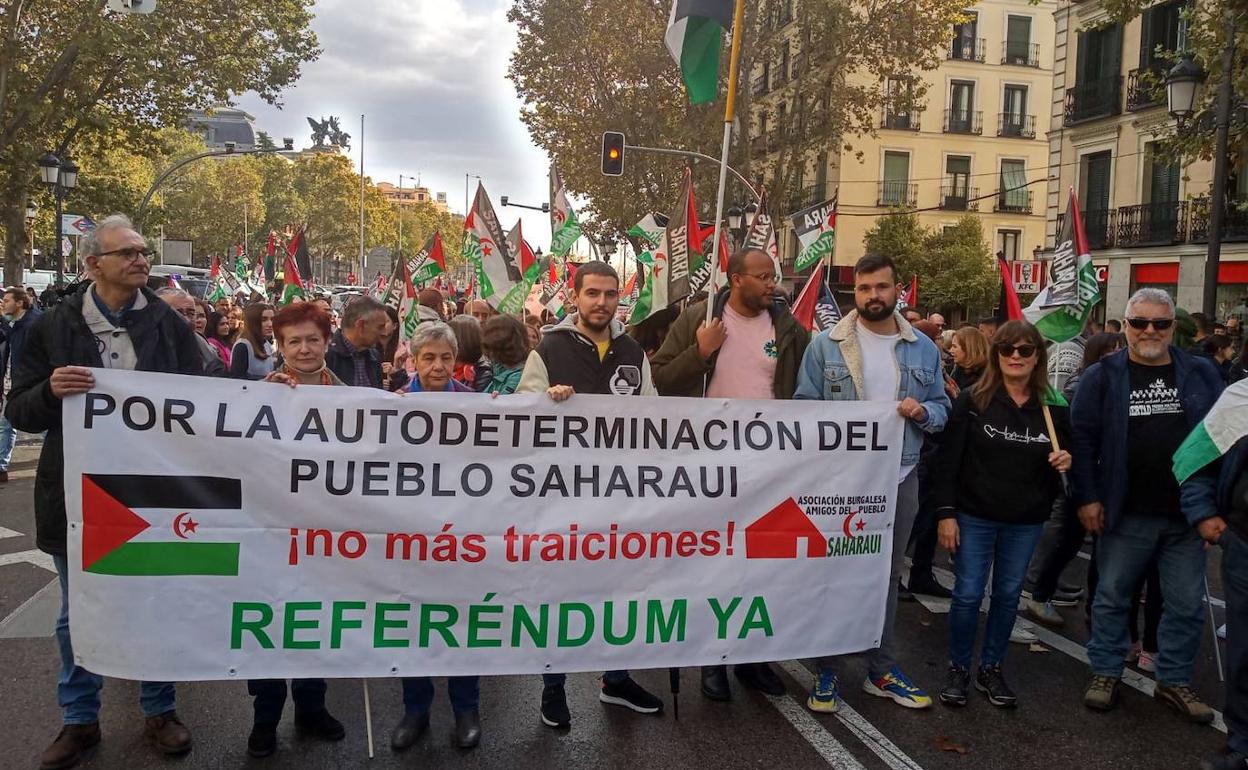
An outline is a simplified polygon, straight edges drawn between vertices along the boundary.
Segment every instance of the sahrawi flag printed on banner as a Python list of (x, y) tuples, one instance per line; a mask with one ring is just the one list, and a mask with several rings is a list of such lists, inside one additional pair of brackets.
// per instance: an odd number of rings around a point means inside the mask
[(691, 103), (696, 105), (715, 101), (718, 95), (723, 31), (731, 29), (734, 6), (732, 0), (673, 0), (665, 39), (666, 46), (680, 68), (682, 78)]
[(575, 212), (568, 199), (564, 182), (556, 167), (552, 164), (550, 168), (550, 211), (552, 234), (550, 252), (553, 256), (564, 258), (581, 235), (581, 229)]
[[(127, 576), (176, 576), (181, 575), (238, 576), (240, 544), (236, 542), (214, 542), (199, 526), (209, 526), (213, 520), (212, 511), (241, 511), (241, 483), (239, 479), (198, 476), (82, 474), (82, 569), (97, 574)], [(152, 525), (157, 520), (169, 521), (168, 528)]]
[(511, 288), (497, 307), (500, 313), (518, 313), (522, 311), (525, 302), (539, 276), (539, 264), (532, 250), (523, 237), (521, 222), (518, 220), (506, 238), (508, 252), (518, 259), (522, 276), (521, 281)]
[(809, 268), (832, 254), (835, 238), (835, 231), (837, 211), (837, 194), (832, 199), (808, 208), (791, 215), (791, 221), (802, 248), (794, 264), (794, 270), (799, 271)]
[(672, 303), (687, 296), (690, 291), (690, 266), (695, 258), (700, 260), (700, 228), (697, 217), (690, 170), (686, 168), (680, 200), (654, 250), (652, 267), (631, 314), (629, 323), (635, 324), (666, 308)]
[(1102, 300), (1076, 194), (1072, 187), (1069, 191), (1068, 206), (1058, 235), (1046, 287), (1024, 311), (1025, 318), (1039, 330), (1044, 337), (1055, 342), (1065, 342), (1081, 334), (1093, 307)]
[(1226, 388), (1203, 420), (1188, 436), (1173, 456), (1173, 473), (1181, 484), (1198, 471), (1216, 460), (1229, 451), (1236, 442), (1248, 435), (1248, 380), (1240, 380)]
[(479, 297), (497, 308), (514, 286), (521, 281), (522, 275), (509, 252), (503, 231), (483, 185), (479, 183), (474, 201), (465, 223), (467, 255), (475, 268)]
[(305, 231), (301, 230), (295, 234), (294, 238), (287, 246), (283, 272), (284, 287), (282, 299), (283, 304), (289, 303), (297, 297), (306, 299), (305, 288), (297, 264), (296, 255), (302, 249), (306, 250), (303, 244)]

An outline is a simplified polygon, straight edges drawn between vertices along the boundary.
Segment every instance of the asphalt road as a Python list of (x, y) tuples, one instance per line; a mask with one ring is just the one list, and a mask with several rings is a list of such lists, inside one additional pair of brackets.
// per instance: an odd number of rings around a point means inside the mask
[[(144, 744), (135, 683), (109, 680), (103, 693), (102, 740), (82, 768), (288, 768), (497, 767), (520, 768), (574, 767), (867, 768), (877, 770), (1127, 768), (1134, 770), (1197, 768), (1200, 756), (1217, 751), (1225, 737), (1217, 728), (1188, 725), (1147, 696), (1149, 674), (1128, 676), (1139, 689), (1127, 688), (1116, 712), (1097, 715), (1079, 702), (1089, 671), (1079, 659), (1086, 636), (1081, 608), (1065, 610), (1067, 624), (1057, 632), (1042, 629), (1040, 646), (1012, 645), (1005, 670), (1021, 701), (1017, 710), (999, 711), (977, 696), (962, 710), (909, 711), (860, 692), (863, 665), (855, 660), (841, 675), (848, 709), (837, 715), (816, 715), (803, 708), (811, 674), (799, 661), (779, 664), (790, 693), (781, 699), (735, 689), (732, 703), (711, 703), (698, 694), (696, 669), (684, 671), (679, 720), (673, 718), (666, 671), (635, 672), (636, 679), (668, 701), (665, 714), (648, 718), (599, 703), (593, 675), (572, 675), (567, 686), (574, 721), (570, 731), (553, 731), (538, 720), (540, 681), (537, 677), (492, 677), (482, 681), (483, 740), (478, 750), (463, 752), (450, 747), (451, 714), (440, 682), (431, 733), (403, 755), (389, 750), (389, 731), (402, 712), (397, 681), (369, 681), (376, 752), (368, 758), (362, 682), (340, 679), (330, 683), (328, 708), (348, 727), (345, 741), (324, 745), (295, 736), (289, 710), (279, 732), (280, 753), (266, 760), (250, 760), (244, 751), (251, 720), (251, 702), (241, 682), (191, 683), (178, 688), (178, 711), (195, 735), (194, 751), (181, 759), (162, 759)], [(32, 499), (37, 444), (27, 439), (17, 449), (8, 484), (0, 487), (0, 768), (36, 768), (41, 752), (60, 727), (55, 685), (59, 665), (51, 625), (60, 600), (50, 559), (34, 549)], [(903, 603), (899, 613), (899, 657), (905, 671), (934, 694), (942, 680), (947, 657), (947, 619), (941, 602)], [(1213, 706), (1222, 707), (1210, 627), (1197, 666), (1196, 690)], [(1215, 553), (1209, 568), (1213, 596), (1220, 596)]]

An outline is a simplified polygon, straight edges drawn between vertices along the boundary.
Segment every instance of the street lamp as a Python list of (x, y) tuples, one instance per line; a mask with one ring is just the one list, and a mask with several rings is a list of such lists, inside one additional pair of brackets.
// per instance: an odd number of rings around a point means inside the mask
[(1165, 81), (1167, 96), (1168, 113), (1182, 126), (1194, 115), (1198, 89), (1204, 78), (1204, 74), (1199, 65), (1189, 56), (1185, 55), (1168, 73)]
[(61, 224), (64, 198), (76, 187), (78, 168), (70, 158), (60, 158), (52, 152), (47, 152), (39, 160), (43, 182), (48, 188), (55, 202), (54, 223), (54, 252), (56, 259), (56, 284), (59, 289), (64, 283), (63, 254), (61, 244)]
[(741, 230), (744, 213), (740, 205), (735, 203), (727, 210), (727, 217), (729, 229), (736, 235)]

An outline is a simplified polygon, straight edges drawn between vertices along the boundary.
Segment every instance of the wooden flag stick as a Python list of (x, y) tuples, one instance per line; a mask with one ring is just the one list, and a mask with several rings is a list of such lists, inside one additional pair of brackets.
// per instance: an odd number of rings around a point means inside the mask
[(1042, 402), (1042, 410), (1050, 440), (1054, 451), (1058, 452), (1062, 451), (1060, 446), (1052, 417), (1048, 405)]
[(366, 723), (366, 732), (368, 755), (370, 759), (374, 758), (374, 745), (371, 715), (371, 709), (369, 693), (368, 679), (362, 680)]

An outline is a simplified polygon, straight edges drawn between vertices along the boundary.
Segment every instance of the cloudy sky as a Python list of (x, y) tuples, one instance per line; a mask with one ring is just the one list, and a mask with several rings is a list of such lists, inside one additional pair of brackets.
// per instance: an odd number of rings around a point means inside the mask
[(317, 0), (313, 25), (323, 51), (320, 60), (305, 67), (297, 86), (284, 92), (280, 111), (251, 96), (240, 99), (239, 106), (255, 115), (257, 128), (278, 137), (294, 136), (298, 148), (311, 144), (306, 117), (338, 116), (343, 129), (352, 135), (351, 157), (358, 165), (360, 114), (365, 114), (364, 167), (371, 179), (398, 184), (400, 174), (419, 177), (432, 192), (446, 191), (452, 211), (463, 212), (465, 173), (481, 175), (505, 228), (523, 213), (525, 239), (545, 250), (550, 238), (548, 215), (499, 205), (499, 196), (507, 195), (517, 202), (539, 205), (547, 199), (547, 156), (533, 144), (519, 118), (519, 101), (505, 71), (516, 40), (514, 28), (506, 21), (507, 0)]

